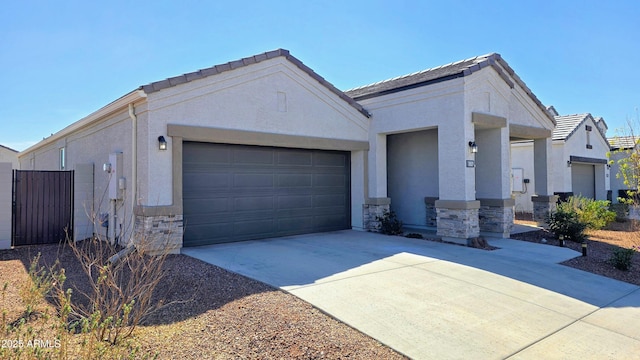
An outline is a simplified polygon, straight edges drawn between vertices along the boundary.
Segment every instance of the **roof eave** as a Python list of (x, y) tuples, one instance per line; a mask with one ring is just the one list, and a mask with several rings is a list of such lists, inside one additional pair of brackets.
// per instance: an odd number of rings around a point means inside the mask
[(278, 49), (268, 52), (217, 65), (211, 67), (154, 82), (138, 87), (147, 94), (148, 94), (195, 80), (204, 78), (271, 59), (279, 57), (283, 57), (314, 79), (362, 114), (367, 117), (371, 116), (362, 106), (353, 99), (337, 88), (298, 59), (292, 55), (285, 49)]
[(105, 119), (107, 117), (125, 108), (130, 104), (146, 99), (146, 94), (139, 89), (137, 89), (128, 93), (98, 110), (66, 127), (37, 143), (19, 153), (19, 158), (24, 154), (37, 150), (54, 142), (74, 132), (94, 124)]

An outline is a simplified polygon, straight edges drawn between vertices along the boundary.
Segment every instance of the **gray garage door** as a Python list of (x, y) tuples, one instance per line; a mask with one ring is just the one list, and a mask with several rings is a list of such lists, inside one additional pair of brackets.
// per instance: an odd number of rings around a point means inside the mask
[(594, 165), (588, 164), (577, 164), (573, 163), (571, 168), (572, 176), (572, 190), (574, 195), (580, 195), (587, 198), (595, 199), (595, 169)]
[(183, 172), (184, 246), (193, 246), (344, 229), (350, 228), (350, 156), (348, 152), (341, 152), (188, 142), (183, 144)]

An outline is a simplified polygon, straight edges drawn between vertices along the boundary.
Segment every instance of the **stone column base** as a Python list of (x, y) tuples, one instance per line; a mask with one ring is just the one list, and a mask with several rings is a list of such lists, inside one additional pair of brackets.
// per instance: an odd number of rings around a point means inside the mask
[(437, 235), (442, 237), (443, 240), (466, 245), (470, 245), (470, 240), (479, 236), (479, 215), (480, 201), (437, 200), (435, 203), (437, 214)]
[(183, 215), (166, 215), (152, 216), (136, 215), (135, 221), (133, 241), (138, 250), (151, 255), (174, 254), (179, 254), (183, 243)]
[(435, 202), (439, 199), (436, 197), (425, 197), (424, 199), (426, 210), (426, 223), (425, 223), (427, 227), (437, 227), (437, 210), (435, 204)]
[(546, 227), (548, 225), (546, 223), (547, 217), (551, 212), (555, 211), (558, 197), (555, 195), (533, 195), (531, 199), (533, 203), (533, 220), (540, 226)]
[(383, 216), (384, 212), (390, 210), (390, 198), (368, 198), (363, 206), (363, 228), (367, 231), (371, 231), (378, 232), (380, 223), (376, 218)]
[(513, 227), (515, 200), (510, 198), (511, 199), (479, 199), (480, 203), (479, 216), (479, 225), (481, 234), (505, 238), (509, 238)]

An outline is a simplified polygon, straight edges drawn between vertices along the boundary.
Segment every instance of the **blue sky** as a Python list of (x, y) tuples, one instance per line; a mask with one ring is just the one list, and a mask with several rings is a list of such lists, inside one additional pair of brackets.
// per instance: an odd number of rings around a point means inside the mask
[(277, 1), (118, 1), (52, 1), (6, 0), (0, 12), (0, 66), (3, 84), (0, 88), (0, 144), (21, 150), (89, 114), (143, 84), (278, 48), (284, 48), (342, 90), (492, 52), (499, 52), (545, 105), (554, 105), (561, 114), (590, 112), (595, 116), (603, 116), (609, 125), (609, 137), (629, 119), (636, 119), (640, 100), (640, 2), (633, 0), (611, 1), (545, 1), (347, 1)]

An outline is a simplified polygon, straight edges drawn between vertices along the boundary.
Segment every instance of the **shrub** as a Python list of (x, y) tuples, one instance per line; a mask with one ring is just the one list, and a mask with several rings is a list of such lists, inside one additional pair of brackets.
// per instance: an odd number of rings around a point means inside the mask
[(606, 200), (596, 200), (579, 196), (571, 197), (564, 203), (561, 203), (560, 206), (567, 206), (573, 208), (578, 215), (580, 221), (587, 225), (587, 229), (598, 230), (605, 227), (616, 219), (616, 213), (610, 209), (610, 202)]
[(624, 223), (628, 220), (629, 206), (628, 204), (619, 203), (617, 204), (612, 204), (611, 203), (610, 208), (615, 214), (615, 221), (620, 223)]
[(633, 249), (622, 248), (618, 248), (614, 250), (610, 259), (611, 264), (617, 269), (624, 271), (628, 271), (631, 267), (631, 263), (636, 251)]
[(557, 237), (563, 236), (565, 239), (577, 242), (582, 242), (585, 240), (585, 236), (584, 232), (586, 228), (586, 224), (581, 221), (577, 212), (569, 203), (560, 203), (555, 211), (553, 212), (547, 217), (547, 221), (550, 230)]
[(379, 222), (378, 229), (382, 234), (391, 235), (399, 235), (403, 233), (402, 227), (403, 225), (402, 221), (398, 220), (396, 214), (392, 211), (387, 211), (385, 210), (382, 216), (376, 216), (376, 220)]
[(578, 208), (578, 214), (581, 220), (582, 221), (587, 224), (587, 229), (597, 230), (602, 229), (612, 222), (616, 220), (616, 213), (610, 209), (610, 202), (606, 200), (596, 200), (579, 197), (580, 205)]

